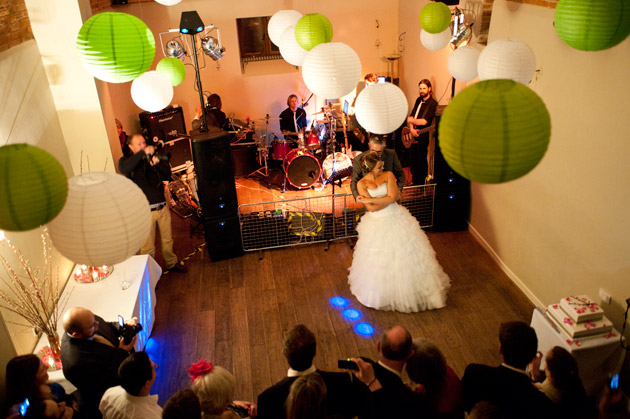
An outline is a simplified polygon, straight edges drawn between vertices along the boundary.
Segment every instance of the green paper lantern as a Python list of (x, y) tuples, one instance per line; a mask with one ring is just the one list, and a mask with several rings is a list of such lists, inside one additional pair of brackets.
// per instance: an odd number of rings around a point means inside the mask
[(333, 31), (332, 26), (329, 20), (323, 15), (315, 13), (305, 15), (296, 23), (295, 34), (296, 40), (301, 47), (309, 52), (314, 47), (322, 43), (326, 43), (332, 41)]
[(446, 161), (452, 169), (469, 180), (482, 183), (498, 183), (505, 182), (521, 177), (533, 169), (543, 157), (547, 149), (551, 131), (550, 116), (543, 101), (534, 91), (518, 82), (502, 79), (493, 79), (479, 82), (468, 87), (455, 96), (444, 112), (439, 125), (439, 145)]
[(126, 13), (110, 12), (104, 12), (93, 16), (85, 22), (81, 28), (77, 37), (77, 52), (82, 63), (88, 72), (100, 80), (115, 83), (121, 83), (133, 80), (148, 70), (152, 63), (155, 56), (155, 39), (150, 29), (139, 19)]
[(41, 148), (25, 144), (13, 144), (0, 147), (0, 229), (15, 231), (24, 231), (33, 229), (49, 222), (57, 216), (64, 206), (68, 191), (68, 184), (66, 174), (61, 164), (49, 153)]
[(451, 12), (449, 8), (446, 4), (439, 2), (431, 2), (424, 6), (420, 13), (420, 17), (419, 18), (421, 27), (427, 32), (433, 34), (441, 33), (449, 27), (451, 20)]
[(555, 29), (560, 38), (571, 47), (584, 51), (598, 51), (613, 47), (623, 41), (630, 33), (630, 2), (626, 0), (560, 0), (555, 8), (554, 23)]
[(182, 61), (176, 58), (166, 57), (159, 61), (156, 67), (156, 71), (165, 75), (169, 80), (172, 86), (176, 86), (180, 84), (184, 79), (186, 75), (186, 71), (185, 66)]

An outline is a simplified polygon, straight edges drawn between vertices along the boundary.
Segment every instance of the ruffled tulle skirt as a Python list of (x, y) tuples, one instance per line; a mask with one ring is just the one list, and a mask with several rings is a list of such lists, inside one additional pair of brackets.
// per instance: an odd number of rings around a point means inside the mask
[(403, 312), (415, 312), (445, 307), (450, 280), (438, 262), (428, 239), (416, 220), (405, 207), (396, 204), (392, 204), (382, 210), (374, 212), (367, 212), (361, 219), (357, 229), (359, 235), (354, 251), (352, 264), (349, 270), (349, 280), (350, 290), (363, 305), (382, 310), (393, 310)]

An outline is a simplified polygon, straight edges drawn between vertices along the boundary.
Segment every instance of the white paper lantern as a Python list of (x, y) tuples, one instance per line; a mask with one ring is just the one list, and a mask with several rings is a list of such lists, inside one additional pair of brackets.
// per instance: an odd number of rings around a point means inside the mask
[(148, 71), (132, 81), (131, 90), (131, 96), (136, 105), (142, 109), (149, 112), (157, 112), (169, 105), (173, 97), (173, 87), (168, 77), (165, 75), (156, 71)]
[(478, 75), (481, 80), (496, 79), (510, 79), (526, 85), (532, 80), (536, 67), (536, 61), (534, 53), (530, 47), (523, 41), (516, 39), (503, 38), (495, 41), (491, 43), (481, 51), (477, 64)]
[(279, 10), (269, 20), (267, 31), (270, 39), (275, 45), (280, 46), (281, 37), (286, 28), (291, 25), (295, 26), (302, 17), (302, 14), (295, 10)]
[(132, 181), (121, 175), (105, 172), (92, 172), (71, 178), (68, 182), (69, 190), (65, 207), (57, 217), (48, 225), (52, 242), (58, 251), (73, 262), (90, 266), (113, 265), (123, 261), (135, 254), (145, 242), (149, 235), (151, 215), (148, 201), (141, 189)]
[(351, 92), (356, 86), (361, 77), (361, 63), (359, 58), (355, 51), (346, 44), (329, 42), (317, 45), (307, 54), (304, 60), (302, 70), (302, 76), (306, 85), (314, 94), (326, 99), (334, 99), (339, 98)]
[(355, 114), (358, 122), (363, 128), (372, 133), (379, 134), (387, 134), (396, 130), (403, 124), (407, 117), (408, 109), (408, 105), (406, 97), (400, 88), (391, 83), (379, 83), (367, 87), (361, 91), (356, 100), (355, 105)]
[(470, 46), (465, 46), (457, 49), (450, 55), (447, 64), (448, 70), (455, 79), (461, 81), (470, 81), (477, 77), (477, 64), (480, 53), (478, 50)]
[(154, 0), (158, 3), (167, 6), (171, 6), (179, 3), (183, 0)]
[(441, 32), (436, 34), (432, 34), (421, 29), (420, 35), (420, 39), (423, 46), (427, 49), (433, 51), (438, 51), (442, 49), (449, 44), (451, 37), (451, 32), (450, 27), (445, 30)]
[(295, 25), (289, 25), (284, 31), (281, 37), (278, 45), (279, 45), (280, 52), (283, 58), (289, 63), (296, 66), (302, 66), (308, 51), (302, 48), (297, 42), (295, 36)]

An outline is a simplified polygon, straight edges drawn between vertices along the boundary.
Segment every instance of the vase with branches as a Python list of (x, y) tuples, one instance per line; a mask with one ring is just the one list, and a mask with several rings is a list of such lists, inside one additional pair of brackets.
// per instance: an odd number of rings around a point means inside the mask
[(60, 341), (57, 332), (57, 324), (69, 296), (61, 298), (62, 289), (59, 284), (59, 273), (53, 274), (50, 238), (46, 227), (42, 227), (41, 238), (44, 263), (44, 267), (33, 267), (20, 251), (0, 232), (0, 248), (8, 248), (18, 261), (15, 266), (8, 260), (9, 254), (5, 256), (0, 252), (0, 264), (4, 272), (0, 272), (0, 307), (21, 317), (27, 323), (9, 322), (16, 325), (34, 329), (39, 333), (46, 333), (53, 354), (58, 358), (60, 349)]

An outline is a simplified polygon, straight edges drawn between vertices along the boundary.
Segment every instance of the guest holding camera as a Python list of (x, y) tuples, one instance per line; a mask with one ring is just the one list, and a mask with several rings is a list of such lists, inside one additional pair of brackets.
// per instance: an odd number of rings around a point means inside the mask
[(174, 253), (173, 245), (170, 210), (166, 202), (163, 181), (171, 181), (171, 169), (168, 163), (162, 160), (155, 154), (156, 150), (155, 146), (147, 145), (143, 136), (138, 133), (126, 139), (132, 154), (121, 157), (118, 164), (119, 171), (134, 182), (145, 194), (149, 202), (151, 210), (151, 228), (147, 240), (140, 250), (140, 254), (148, 254), (155, 258), (155, 240), (156, 224), (159, 229), (163, 256), (167, 270), (183, 273), (188, 272)]
[[(61, 352), (61, 358), (64, 376), (78, 389), (80, 396), (79, 411), (87, 417), (94, 418), (101, 418), (98, 408), (103, 393), (109, 388), (119, 385), (118, 369), (121, 364), (130, 354), (137, 340), (134, 336), (127, 344), (122, 339), (118, 324), (113, 322), (106, 322), (86, 308), (75, 307), (65, 312), (62, 321), (65, 332), (62, 339)], [(137, 319), (133, 318), (126, 323), (130, 326), (137, 326)]]

